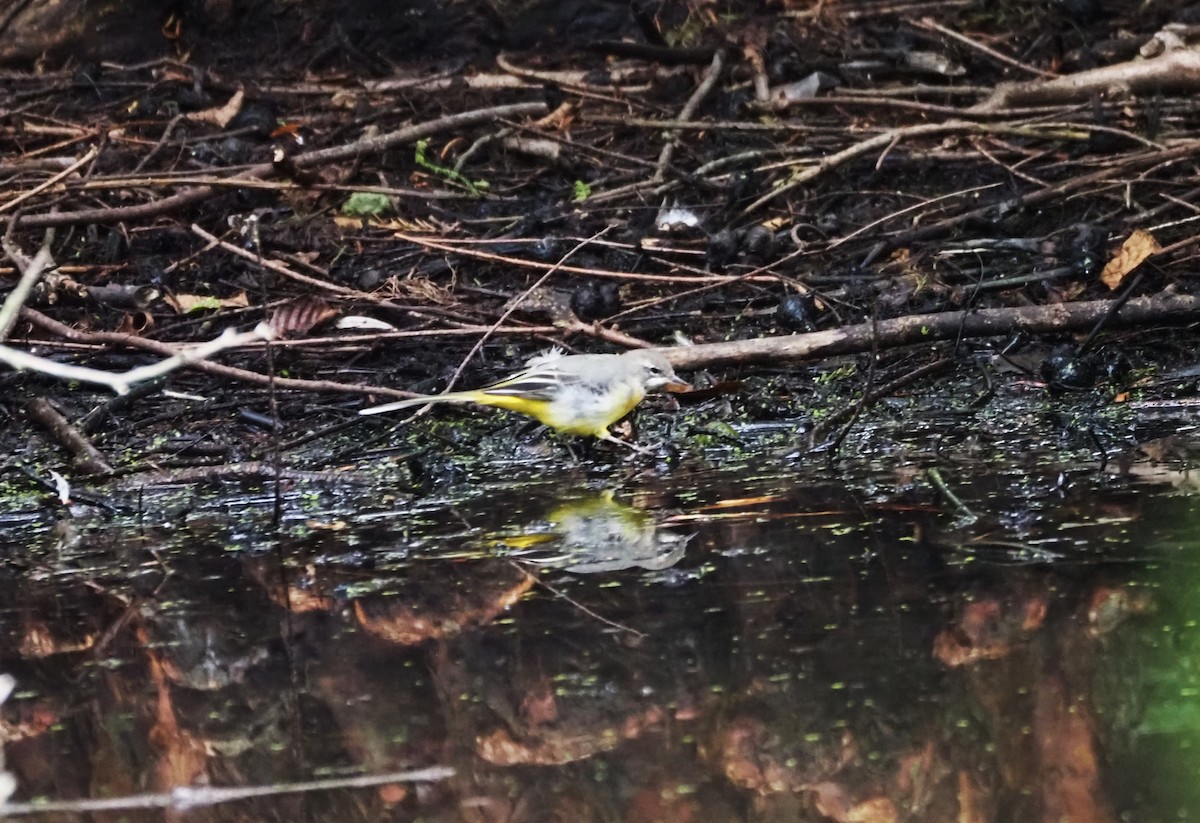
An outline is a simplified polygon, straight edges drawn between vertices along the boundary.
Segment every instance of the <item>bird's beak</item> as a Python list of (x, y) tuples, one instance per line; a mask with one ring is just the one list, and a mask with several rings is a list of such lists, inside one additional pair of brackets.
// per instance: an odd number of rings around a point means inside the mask
[(681, 380), (677, 376), (675, 378), (665, 383), (662, 388), (666, 391), (672, 393), (685, 393), (693, 390), (693, 386), (690, 384)]

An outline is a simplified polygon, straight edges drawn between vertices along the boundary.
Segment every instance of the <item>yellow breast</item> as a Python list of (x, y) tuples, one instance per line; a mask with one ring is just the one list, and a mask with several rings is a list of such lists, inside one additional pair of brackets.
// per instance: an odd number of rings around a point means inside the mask
[(608, 435), (608, 426), (618, 421), (638, 405), (646, 394), (641, 384), (621, 383), (607, 387), (603, 393), (583, 388), (564, 393), (561, 397), (534, 416), (547, 425), (563, 433), (599, 437)]

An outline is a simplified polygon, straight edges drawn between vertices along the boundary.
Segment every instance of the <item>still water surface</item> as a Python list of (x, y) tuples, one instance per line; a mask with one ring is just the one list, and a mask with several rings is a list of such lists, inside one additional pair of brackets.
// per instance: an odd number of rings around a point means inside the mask
[[(109, 516), (78, 508), (71, 521), (42, 509), (11, 513), (0, 523), (2, 668), (17, 681), (3, 710), (5, 752), (19, 803), (151, 796), (184, 786), (253, 787), (260, 796), (175, 799), (171, 818), (196, 820), (653, 821), (1158, 821), (1200, 818), (1200, 497), (1181, 460), (1160, 454), (1073, 469), (1016, 459), (985, 467), (938, 460), (941, 492), (917, 460), (876, 458), (862, 463), (791, 457), (686, 466), (501, 472), (460, 494), (426, 496), (317, 483), (289, 487), (277, 529), (269, 489), (224, 486), (143, 491), (136, 511)], [(454, 770), (450, 777), (411, 783), (387, 775), (435, 766)], [(112, 819), (163, 819), (160, 809), (127, 809)], [(93, 817), (79, 811), (38, 813), (47, 821)], [(343, 785), (365, 775), (380, 785)]]

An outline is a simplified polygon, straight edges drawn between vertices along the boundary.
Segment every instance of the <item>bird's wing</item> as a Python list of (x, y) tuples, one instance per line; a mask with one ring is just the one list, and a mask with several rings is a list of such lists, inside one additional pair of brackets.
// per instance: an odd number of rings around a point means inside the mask
[(504, 380), (479, 390), (485, 394), (507, 396), (516, 396), (551, 401), (557, 397), (559, 390), (565, 386), (578, 383), (582, 380), (577, 370), (563, 365), (569, 359), (560, 357), (546, 360), (539, 359), (526, 369)]

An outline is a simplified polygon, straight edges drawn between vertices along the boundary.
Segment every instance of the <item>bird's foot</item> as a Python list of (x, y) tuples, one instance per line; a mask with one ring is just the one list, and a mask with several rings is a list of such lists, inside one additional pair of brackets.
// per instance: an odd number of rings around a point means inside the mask
[(619, 445), (640, 454), (652, 456), (654, 452), (647, 448), (635, 444), (628, 441), (622, 440), (607, 433), (598, 437), (599, 439)]

